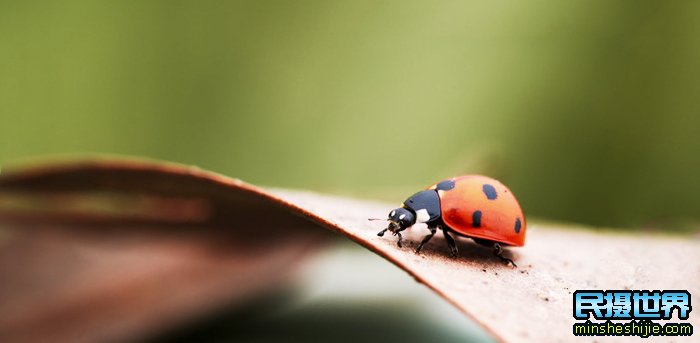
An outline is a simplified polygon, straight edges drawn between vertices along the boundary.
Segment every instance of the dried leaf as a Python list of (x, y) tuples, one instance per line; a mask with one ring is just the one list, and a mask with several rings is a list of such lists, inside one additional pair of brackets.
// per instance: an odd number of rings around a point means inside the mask
[[(240, 302), (284, 282), (287, 267), (323, 239), (319, 226), (338, 232), (394, 263), (474, 319), (499, 340), (511, 342), (572, 340), (572, 293), (578, 289), (688, 289), (693, 295), (700, 291), (700, 243), (696, 240), (656, 235), (636, 235), (568, 229), (555, 225), (530, 225), (526, 247), (508, 251), (520, 268), (506, 266), (493, 257), (491, 250), (460, 238), (460, 258), (450, 259), (441, 237), (428, 244), (419, 256), (412, 249), (427, 230), (415, 226), (407, 235), (408, 246), (398, 248), (393, 237), (376, 237), (382, 222), (368, 222), (367, 217), (383, 217), (393, 207), (387, 204), (288, 190), (262, 189), (212, 173), (171, 164), (113, 160), (51, 165), (7, 172), (0, 177), (0, 299), (0, 339), (107, 340), (141, 337), (217, 307), (222, 301)], [(691, 312), (690, 322), (698, 327), (698, 314)]]

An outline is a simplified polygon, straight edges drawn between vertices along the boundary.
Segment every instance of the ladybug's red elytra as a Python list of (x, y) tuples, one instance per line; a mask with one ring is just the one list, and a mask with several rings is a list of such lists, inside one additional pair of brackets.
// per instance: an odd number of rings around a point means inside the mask
[(479, 175), (466, 175), (445, 180), (413, 195), (404, 201), (403, 206), (391, 211), (388, 216), (389, 226), (377, 234), (381, 237), (387, 230), (398, 236), (397, 246), (402, 247), (401, 232), (417, 223), (425, 223), (430, 231), (416, 248), (416, 254), (433, 237), (438, 228), (442, 230), (453, 257), (457, 256), (457, 246), (450, 233), (471, 238), (478, 243), (495, 248), (493, 253), (503, 261), (515, 265), (512, 260), (502, 256), (503, 246), (523, 246), (525, 242), (526, 228), (526, 221), (518, 201), (507, 187), (495, 179)]

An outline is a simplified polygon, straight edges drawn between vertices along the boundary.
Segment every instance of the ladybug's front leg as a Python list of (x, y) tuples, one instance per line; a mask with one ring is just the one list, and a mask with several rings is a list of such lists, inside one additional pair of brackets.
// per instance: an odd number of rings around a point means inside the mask
[[(398, 236), (398, 240), (397, 243), (398, 247), (402, 247), (402, 240), (403, 238), (400, 232), (402, 230), (397, 230), (399, 231), (392, 231), (393, 234)], [(388, 229), (384, 229), (377, 233), (377, 236), (383, 236), (384, 234)]]
[(397, 246), (401, 248), (403, 245), (402, 246), (403, 238), (401, 232), (402, 231), (406, 229), (404, 228), (394, 231), (393, 232), (394, 235), (398, 236)]

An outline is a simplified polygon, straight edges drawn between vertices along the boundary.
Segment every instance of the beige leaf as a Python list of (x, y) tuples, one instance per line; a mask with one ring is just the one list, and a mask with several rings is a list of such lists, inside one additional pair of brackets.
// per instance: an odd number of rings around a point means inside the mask
[[(465, 238), (458, 241), (461, 256), (449, 259), (446, 246), (439, 234), (418, 256), (412, 250), (427, 230), (419, 226), (407, 231), (407, 246), (397, 248), (394, 236), (376, 237), (384, 222), (366, 220), (371, 217), (384, 217), (392, 208), (389, 204), (297, 191), (259, 188), (223, 176), (179, 165), (131, 160), (96, 160), (79, 162), (67, 162), (3, 171), (0, 183), (0, 341), (84, 341), (125, 340), (143, 338), (228, 304), (243, 303), (282, 286), (307, 254), (329, 237), (320, 227), (340, 233), (397, 265), (475, 320), (499, 340), (514, 342), (573, 341), (572, 293), (579, 289), (688, 289), (691, 294), (700, 294), (700, 244), (697, 239), (657, 235), (625, 234), (564, 228), (558, 225), (530, 224), (526, 247), (507, 250), (519, 268), (504, 265), (487, 249)], [(691, 312), (690, 323), (698, 327), (698, 312)]]

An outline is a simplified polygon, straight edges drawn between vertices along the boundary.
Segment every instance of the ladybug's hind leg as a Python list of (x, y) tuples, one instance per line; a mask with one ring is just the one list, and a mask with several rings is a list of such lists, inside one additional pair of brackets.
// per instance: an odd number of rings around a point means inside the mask
[(507, 258), (502, 255), (504, 250), (503, 250), (502, 246), (498, 243), (494, 243), (493, 247), (494, 249), (494, 255), (496, 256), (507, 265), (510, 264), (517, 268), (517, 266), (511, 259)]
[(447, 228), (441, 226), (442, 231), (448, 246), (450, 249), (450, 256), (454, 258), (455, 257), (457, 257), (458, 253), (458, 251), (456, 243), (454, 239), (449, 233)]

